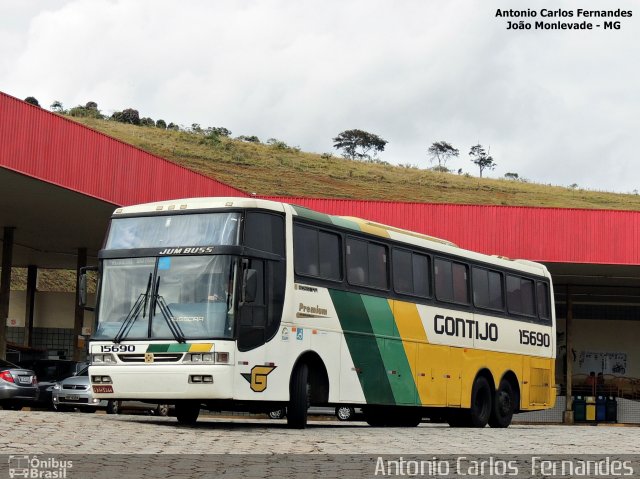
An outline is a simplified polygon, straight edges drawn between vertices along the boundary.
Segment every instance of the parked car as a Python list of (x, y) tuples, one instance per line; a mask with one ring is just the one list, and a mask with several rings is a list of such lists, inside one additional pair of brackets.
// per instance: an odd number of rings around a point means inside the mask
[(169, 405), (165, 404), (155, 404), (136, 401), (102, 400), (93, 397), (88, 372), (88, 365), (77, 374), (57, 382), (50, 386), (50, 390), (53, 409), (61, 412), (74, 410), (76, 408), (84, 412), (94, 412), (99, 409), (104, 409), (109, 414), (117, 414), (125, 410), (140, 410), (163, 416), (169, 415)]
[(37, 377), (33, 370), (23, 368), (4, 360), (0, 359), (0, 407), (8, 409), (20, 409), (24, 406), (32, 403), (38, 399), (39, 391)]
[[(307, 414), (311, 416), (316, 415), (334, 415), (341, 421), (346, 421), (355, 420), (357, 412), (353, 407), (344, 405), (345, 406), (338, 406), (334, 408), (330, 407), (310, 407)], [(268, 415), (271, 419), (285, 419), (287, 412), (286, 408), (282, 408), (269, 412)]]
[(37, 407), (51, 407), (52, 403), (52, 386), (58, 381), (73, 376), (77, 374), (88, 365), (88, 363), (69, 360), (49, 359), (36, 359), (35, 360), (23, 361), (19, 362), (20, 366), (33, 370), (38, 378), (38, 387), (40, 391), (38, 399), (34, 404)]

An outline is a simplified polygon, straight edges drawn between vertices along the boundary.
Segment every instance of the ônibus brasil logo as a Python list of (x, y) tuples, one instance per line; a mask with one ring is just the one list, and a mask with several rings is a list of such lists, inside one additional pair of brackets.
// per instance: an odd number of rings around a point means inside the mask
[(73, 461), (69, 460), (61, 460), (51, 457), (41, 459), (37, 456), (23, 455), (10, 455), (8, 459), (9, 473), (9, 477), (12, 478), (55, 479), (63, 479), (67, 478), (67, 471), (73, 467)]

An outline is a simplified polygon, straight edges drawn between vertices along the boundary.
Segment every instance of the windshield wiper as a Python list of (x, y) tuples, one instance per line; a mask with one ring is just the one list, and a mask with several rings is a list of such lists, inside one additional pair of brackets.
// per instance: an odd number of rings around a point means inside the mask
[[(152, 297), (152, 304), (151, 308), (154, 314), (157, 306), (158, 307), (170, 331), (178, 343), (185, 343), (186, 339), (182, 330), (176, 322), (172, 320), (174, 316), (163, 297), (158, 294), (160, 282), (160, 277), (158, 276), (154, 293)], [(151, 322), (149, 327), (151, 330)], [(148, 337), (152, 337), (150, 333)]]
[(149, 273), (148, 284), (145, 293), (140, 294), (136, 301), (133, 305), (114, 338), (114, 343), (120, 343), (125, 336), (129, 333), (143, 306), (145, 311), (143, 317), (146, 315), (146, 307), (151, 287), (152, 277), (152, 273)]

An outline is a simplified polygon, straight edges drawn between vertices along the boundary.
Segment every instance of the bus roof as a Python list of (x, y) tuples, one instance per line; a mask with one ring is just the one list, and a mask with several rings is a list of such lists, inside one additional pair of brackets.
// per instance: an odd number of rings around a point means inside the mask
[(535, 275), (550, 276), (545, 265), (526, 260), (517, 260), (495, 255), (489, 255), (464, 249), (447, 240), (355, 217), (330, 215), (296, 205), (250, 197), (198, 197), (196, 198), (176, 199), (122, 207), (115, 210), (113, 217), (122, 215), (177, 212), (192, 211), (223, 208), (252, 208), (265, 209), (280, 212), (285, 212), (290, 208), (293, 215), (350, 230), (366, 233), (400, 242), (424, 247), (432, 250), (485, 263), (492, 263), (498, 266), (525, 271)]

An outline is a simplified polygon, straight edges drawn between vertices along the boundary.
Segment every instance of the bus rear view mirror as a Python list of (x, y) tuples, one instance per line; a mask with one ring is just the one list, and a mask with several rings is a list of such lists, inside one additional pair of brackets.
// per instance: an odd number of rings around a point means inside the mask
[(80, 275), (79, 280), (78, 290), (79, 294), (79, 305), (84, 307), (86, 305), (87, 301), (87, 277), (86, 273), (84, 273)]
[(80, 268), (78, 279), (78, 302), (80, 306), (89, 311), (93, 311), (95, 308), (87, 306), (88, 283), (87, 278), (87, 271), (98, 271), (98, 268), (94, 266), (88, 266)]

